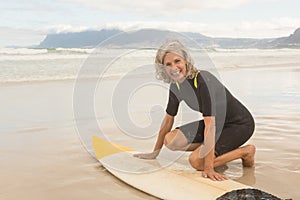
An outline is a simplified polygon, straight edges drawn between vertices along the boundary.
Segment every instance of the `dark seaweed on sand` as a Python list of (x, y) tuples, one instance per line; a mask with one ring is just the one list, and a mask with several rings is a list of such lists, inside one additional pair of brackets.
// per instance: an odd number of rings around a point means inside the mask
[[(216, 200), (284, 200), (273, 195), (257, 189), (241, 189), (239, 190), (234, 190), (223, 195), (217, 198)], [(293, 200), (291, 199), (285, 199), (288, 200)]]

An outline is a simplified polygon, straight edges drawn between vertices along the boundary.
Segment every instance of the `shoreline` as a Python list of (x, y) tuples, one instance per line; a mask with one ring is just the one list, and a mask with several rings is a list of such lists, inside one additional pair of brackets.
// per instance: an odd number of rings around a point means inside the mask
[[(281, 69), (300, 68), (300, 62), (298, 63), (293, 63), (273, 64), (262, 65), (248, 66), (230, 66), (219, 68), (213, 68), (213, 69), (218, 71), (239, 70), (247, 70), (251, 69), (255, 70), (260, 69), (270, 70), (275, 69)], [(32, 85), (36, 84), (53, 83), (66, 83), (71, 82), (75, 83), (78, 77), (73, 77), (75, 78), (69, 77), (71, 78), (57, 79), (36, 80), (13, 81), (1, 82), (0, 83), (0, 87), (5, 87), (21, 85)], [(107, 80), (116, 80), (123, 77), (125, 73), (122, 73), (122, 74), (115, 75), (117, 74), (109, 75), (104, 76), (106, 77), (101, 77), (104, 81)], [(153, 78), (155, 75), (149, 72), (146, 73), (138, 74), (133, 74), (132, 73), (131, 78), (135, 78), (135, 75), (138, 77), (149, 76), (153, 75)], [(100, 77), (89, 77), (87, 78), (81, 78), (82, 81), (91, 81), (96, 79), (100, 79)], [(204, 70), (209, 70), (209, 67), (208, 69), (204, 68)], [(200, 70), (201, 72), (201, 68), (197, 68)]]

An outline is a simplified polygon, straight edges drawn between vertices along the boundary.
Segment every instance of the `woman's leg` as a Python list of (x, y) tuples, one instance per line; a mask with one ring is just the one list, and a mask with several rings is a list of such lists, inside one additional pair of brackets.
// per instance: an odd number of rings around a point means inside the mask
[[(235, 149), (215, 158), (214, 163), (214, 167), (217, 167), (225, 164), (231, 161), (242, 158), (241, 159), (244, 167), (253, 167), (254, 165), (255, 146), (253, 145), (246, 145), (246, 146)], [(189, 158), (190, 163), (195, 169), (199, 170), (203, 170), (204, 166), (204, 158), (201, 158), (200, 155), (202, 146), (201, 146), (196, 149), (196, 150), (192, 152)]]
[[(216, 157), (214, 161), (214, 167), (220, 166), (228, 162), (238, 159), (242, 159), (243, 166), (248, 167), (253, 167), (254, 165), (255, 146), (251, 145), (247, 145), (243, 147), (241, 147), (252, 135), (254, 130), (254, 126), (250, 124), (240, 125), (232, 124), (229, 126), (225, 126), (222, 131), (215, 145), (215, 154), (220, 156)], [(190, 155), (189, 159), (190, 163), (194, 168), (199, 170), (203, 170), (204, 164), (204, 159), (200, 157), (201, 153), (202, 145)]]
[(200, 143), (193, 143), (189, 144), (188, 141), (186, 137), (180, 129), (175, 129), (167, 134), (166, 134), (164, 142), (165, 146), (171, 150), (176, 151), (174, 150), (189, 151), (193, 151), (199, 147), (200, 145)]
[(168, 133), (165, 137), (164, 143), (168, 148), (172, 150), (193, 151), (197, 149), (201, 144), (203, 142), (204, 132), (204, 122), (205, 121), (201, 120), (200, 121), (196, 121), (183, 125)]

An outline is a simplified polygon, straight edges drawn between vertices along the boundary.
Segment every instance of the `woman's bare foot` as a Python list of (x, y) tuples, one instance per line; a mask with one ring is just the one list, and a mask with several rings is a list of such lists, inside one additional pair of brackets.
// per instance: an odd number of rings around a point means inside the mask
[(254, 157), (256, 150), (255, 146), (253, 145), (247, 145), (243, 147), (241, 147), (242, 153), (242, 163), (244, 167), (253, 167), (254, 165)]

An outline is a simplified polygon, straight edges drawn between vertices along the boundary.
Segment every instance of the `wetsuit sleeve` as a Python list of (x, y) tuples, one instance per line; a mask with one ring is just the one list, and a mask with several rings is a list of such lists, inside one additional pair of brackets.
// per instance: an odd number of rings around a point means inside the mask
[(202, 109), (202, 113), (204, 117), (207, 116), (216, 116), (216, 103), (215, 88), (214, 81), (208, 76), (204, 76), (201, 82), (202, 82), (201, 84), (200, 91), (201, 105), (199, 105)]
[(178, 99), (178, 92), (175, 90), (178, 90), (174, 84), (172, 84), (170, 85), (169, 94), (169, 98), (166, 110), (167, 113), (172, 116), (176, 116), (177, 114), (180, 101)]

